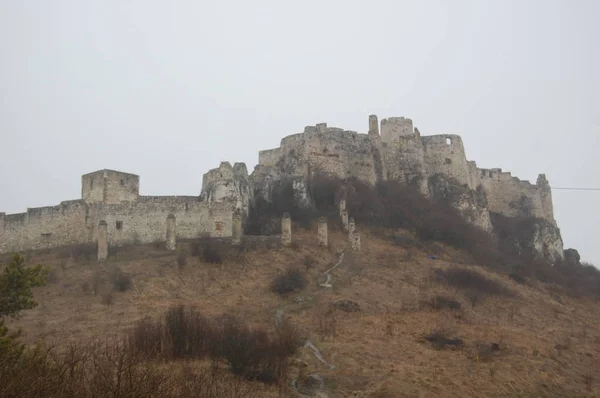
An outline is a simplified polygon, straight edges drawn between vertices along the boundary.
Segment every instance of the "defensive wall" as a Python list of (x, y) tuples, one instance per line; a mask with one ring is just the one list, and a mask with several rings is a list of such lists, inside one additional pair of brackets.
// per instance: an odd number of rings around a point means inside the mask
[[(100, 220), (106, 222), (108, 244), (117, 246), (133, 243), (165, 242), (168, 215), (175, 216), (176, 239), (191, 239), (203, 236), (227, 238), (241, 228), (233, 226), (234, 211), (244, 219), (256, 194), (269, 199), (271, 190), (280, 179), (292, 177), (295, 195), (299, 202), (311, 203), (306, 183), (316, 171), (323, 171), (341, 179), (354, 178), (372, 184), (386, 180), (397, 180), (407, 183), (416, 183), (422, 194), (431, 196), (446, 189), (434, 184), (446, 184), (450, 180), (464, 191), (452, 204), (469, 220), (487, 230), (491, 229), (489, 211), (512, 217), (523, 216), (544, 219), (556, 227), (553, 213), (551, 190), (545, 175), (540, 174), (535, 184), (521, 180), (500, 169), (482, 169), (473, 161), (467, 161), (462, 138), (455, 134), (422, 135), (409, 118), (395, 117), (383, 119), (380, 124), (376, 115), (369, 115), (367, 134), (327, 126), (326, 122), (305, 127), (303, 132), (283, 137), (278, 148), (259, 151), (259, 162), (250, 177), (244, 163), (223, 162), (203, 175), (202, 188), (200, 196), (139, 196), (140, 179), (138, 175), (111, 170), (100, 170), (81, 176), (81, 199), (63, 202), (55, 206), (28, 209), (25, 213), (7, 215), (0, 212), (0, 253), (96, 242)], [(537, 242), (558, 256), (562, 256), (562, 242), (559, 231), (542, 232)]]
[(450, 177), (458, 183), (472, 190), (483, 189), (487, 197), (489, 211), (511, 216), (531, 216), (554, 222), (551, 191), (545, 175), (541, 174), (536, 184), (523, 181), (499, 169), (482, 169), (467, 159), (462, 138), (455, 134), (445, 134), (422, 136), (410, 118), (396, 117), (383, 119), (379, 125), (377, 115), (369, 115), (369, 133), (363, 134), (329, 126), (325, 123), (305, 127), (303, 133), (290, 135), (282, 139), (279, 147), (259, 152), (259, 162), (251, 176), (258, 188), (265, 179), (276, 180), (284, 176), (289, 177), (305, 178), (318, 169), (340, 178), (353, 177), (371, 184), (381, 180), (398, 180), (408, 183), (417, 181), (422, 194), (429, 195), (427, 179), (439, 174)]
[(119, 246), (134, 243), (164, 242), (166, 237), (167, 217), (171, 214), (175, 216), (177, 239), (191, 239), (204, 236), (211, 237), (230, 237), (232, 233), (232, 222), (233, 208), (231, 202), (214, 200), (209, 203), (200, 196), (139, 196), (139, 176), (112, 170), (103, 170), (84, 175), (82, 179), (82, 199), (62, 202), (60, 205), (28, 209), (26, 213), (10, 214), (0, 213), (0, 253), (42, 249), (70, 245), (96, 242), (100, 220), (107, 223), (108, 245)]

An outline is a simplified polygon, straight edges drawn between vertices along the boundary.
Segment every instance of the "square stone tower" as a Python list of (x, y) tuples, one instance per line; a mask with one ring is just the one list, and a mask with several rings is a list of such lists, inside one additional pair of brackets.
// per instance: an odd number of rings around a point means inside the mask
[(125, 173), (113, 170), (105, 169), (82, 175), (82, 199), (89, 203), (117, 204), (124, 201), (137, 201), (139, 194), (139, 176), (134, 174)]

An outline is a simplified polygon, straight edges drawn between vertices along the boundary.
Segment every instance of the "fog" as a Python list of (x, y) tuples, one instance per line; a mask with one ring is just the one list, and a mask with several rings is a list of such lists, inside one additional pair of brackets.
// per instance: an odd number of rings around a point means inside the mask
[[(223, 160), (246, 162), (250, 171), (257, 162), (259, 150), (276, 147), (283, 136), (303, 131), (304, 126), (321, 122), (366, 134), (368, 115), (411, 117), (422, 134), (456, 133), (462, 135), (469, 160), (476, 160), (479, 167), (498, 167), (534, 184), (539, 173), (546, 173), (552, 187), (600, 188), (598, 148), (600, 143), (600, 54), (598, 50), (600, 3), (596, 1), (388, 1), (176, 1), (4, 1), (0, 2), (0, 135), (3, 150), (0, 159), (0, 211), (11, 213), (81, 197), (80, 175), (99, 169), (110, 168), (141, 175), (141, 194), (149, 195), (199, 194), (203, 173)], [(600, 248), (596, 244), (600, 191), (553, 190), (555, 214), (566, 246), (579, 249), (583, 260), (600, 264)]]

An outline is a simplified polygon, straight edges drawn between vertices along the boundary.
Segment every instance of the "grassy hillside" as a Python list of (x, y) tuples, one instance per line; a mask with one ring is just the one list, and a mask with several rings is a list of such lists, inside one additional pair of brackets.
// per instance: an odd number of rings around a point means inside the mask
[[(226, 313), (237, 317), (254, 327), (272, 328), (277, 317), (289, 320), (312, 345), (303, 345), (291, 359), (283, 396), (297, 396), (290, 383), (297, 379), (300, 390), (317, 394), (308, 384), (322, 378), (324, 387), (317, 393), (331, 397), (480, 397), (485, 396), (526, 397), (546, 396), (595, 397), (600, 391), (599, 368), (600, 348), (599, 307), (594, 299), (571, 297), (558, 286), (499, 273), (471, 264), (468, 254), (440, 244), (424, 244), (406, 232), (402, 235), (362, 230), (362, 251), (350, 252), (344, 233), (330, 232), (330, 248), (317, 248), (315, 231), (297, 230), (292, 248), (246, 247), (242, 250), (218, 248), (222, 262), (208, 262), (200, 256), (193, 256), (194, 247), (182, 242), (177, 253), (167, 252), (158, 247), (144, 246), (121, 249), (104, 264), (80, 255), (75, 259), (64, 250), (28, 254), (28, 264), (46, 264), (53, 268), (49, 284), (34, 291), (40, 306), (7, 323), (10, 329), (23, 328), (23, 341), (31, 344), (43, 342), (60, 346), (125, 335), (142, 318), (159, 319), (172, 305), (184, 305), (212, 318)], [(283, 296), (272, 291), (272, 280), (291, 268), (298, 268), (307, 279), (306, 287)], [(253, 381), (252, 388), (262, 396), (278, 396), (278, 388)], [(331, 287), (320, 286), (329, 279), (322, 273), (339, 263), (329, 274)]]

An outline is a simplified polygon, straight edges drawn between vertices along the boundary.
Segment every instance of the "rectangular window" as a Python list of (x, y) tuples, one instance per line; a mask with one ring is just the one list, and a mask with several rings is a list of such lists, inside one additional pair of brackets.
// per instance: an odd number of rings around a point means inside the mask
[(222, 222), (217, 222), (219, 221), (215, 222), (215, 229), (217, 232), (221, 232), (222, 230)]
[(117, 221), (116, 224), (116, 228), (117, 230), (121, 230), (123, 226), (123, 221)]

